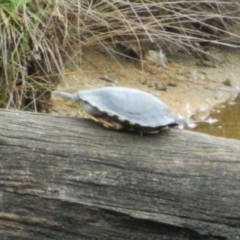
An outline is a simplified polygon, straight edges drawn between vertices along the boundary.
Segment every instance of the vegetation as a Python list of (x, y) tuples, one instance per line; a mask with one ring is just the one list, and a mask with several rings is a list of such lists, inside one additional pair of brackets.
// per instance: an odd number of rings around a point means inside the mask
[(32, 109), (36, 111), (48, 111), (50, 102), (50, 90), (56, 87), (59, 82), (61, 74), (63, 73), (64, 66), (63, 62), (71, 51), (71, 45), (75, 39), (75, 32), (77, 37), (77, 28), (71, 29), (69, 25), (70, 21), (75, 21), (79, 15), (80, 9), (72, 9), (79, 12), (72, 12), (70, 2), (72, 1), (57, 1), (47, 0), (43, 1), (13, 0), (0, 0), (0, 41), (1, 51), (0, 74), (0, 104), (2, 107), (20, 109)]
[(240, 15), (240, 4), (235, 1), (209, 0), (202, 1), (192, 0), (194, 1), (186, 0), (181, 1), (167, 0), (158, 1), (150, 0), (145, 1), (141, 0), (130, 1), (102, 1), (95, 1), (93, 5), (88, 5), (86, 0), (81, 6), (82, 20), (84, 20), (83, 26), (81, 30), (84, 35), (89, 35), (85, 44), (94, 44), (99, 43), (109, 50), (109, 42), (114, 46), (120, 46), (135, 52), (142, 56), (145, 49), (155, 46), (156, 47), (167, 48), (171, 45), (187, 49), (195, 47), (194, 43), (205, 42), (226, 45), (236, 44), (239, 40), (239, 35), (234, 34), (234, 30), (239, 23)]
[(50, 0), (0, 0), (0, 44), (1, 48), (0, 75), (0, 106), (5, 108), (30, 109), (37, 111), (48, 111), (51, 106), (51, 90), (56, 87), (64, 73), (64, 63), (67, 58), (71, 58), (72, 51), (78, 47), (89, 47), (100, 45), (110, 54), (125, 54), (141, 58), (149, 48), (171, 50), (175, 47), (187, 50), (196, 48), (200, 52), (196, 44), (209, 43), (227, 46), (235, 47), (239, 44), (240, 20), (240, 2), (232, 0), (184, 0), (180, 1), (168, 0), (130, 0), (126, 1), (118, 0), (80, 0), (60, 0), (56, 1)]

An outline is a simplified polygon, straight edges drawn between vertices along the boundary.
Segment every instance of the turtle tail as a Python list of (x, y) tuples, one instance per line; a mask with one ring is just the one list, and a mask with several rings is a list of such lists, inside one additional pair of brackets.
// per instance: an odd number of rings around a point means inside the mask
[(78, 98), (77, 94), (72, 94), (64, 92), (57, 91), (53, 91), (52, 94), (54, 96), (60, 97), (66, 100), (72, 101), (73, 102), (77, 102)]

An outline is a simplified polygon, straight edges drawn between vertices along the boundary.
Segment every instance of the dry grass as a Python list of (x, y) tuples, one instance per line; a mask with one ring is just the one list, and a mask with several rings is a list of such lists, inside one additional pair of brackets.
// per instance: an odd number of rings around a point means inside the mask
[(74, 36), (79, 36), (79, 29), (75, 28), (70, 29), (71, 26), (70, 21), (77, 21), (80, 10), (80, 6), (75, 6), (75, 12), (71, 12), (71, 1), (54, 1), (50, 0), (40, 1), (33, 1), (20, 0), (16, 1), (1, 1), (0, 6), (0, 18), (2, 23), (0, 27), (1, 61), (0, 68), (0, 82), (1, 86), (0, 91), (0, 105), (5, 108), (26, 109), (32, 109), (36, 111), (48, 111), (50, 106), (51, 89), (55, 88), (59, 81), (64, 69), (64, 60), (71, 51), (71, 45), (75, 40)]
[(148, 48), (167, 49), (170, 51), (174, 48), (183, 48), (187, 50), (190, 48), (195, 48), (195, 43), (203, 42), (232, 46), (239, 44), (240, 39), (239, 34), (234, 34), (234, 30), (240, 23), (240, 4), (238, 1), (208, 0), (203, 1), (193, 0), (194, 1), (186, 0), (181, 1), (167, 0), (158, 1), (150, 0), (145, 1), (141, 0), (121, 1), (88, 1), (82, 0), (81, 10), (82, 18), (82, 29), (83, 43), (88, 46), (98, 44), (102, 45), (108, 50), (112, 49), (111, 46), (119, 47), (123, 50), (129, 50), (134, 52), (141, 57)]
[(64, 72), (64, 59), (70, 58), (76, 42), (80, 44), (81, 48), (99, 45), (105, 48), (108, 53), (128, 54), (133, 53), (141, 58), (148, 49), (167, 49), (171, 51), (175, 48), (188, 50), (196, 47), (195, 43), (210, 43), (224, 45), (233, 47), (239, 44), (239, 33), (235, 33), (240, 23), (240, 2), (232, 0), (227, 1), (219, 0), (186, 0), (182, 1), (164, 0), (160, 1), (154, 0), (124, 0), (60, 0), (56, 1), (48, 0), (20, 0), (16, 1), (2, 0), (0, 4), (0, 42), (1, 48), (0, 77), (0, 106), (5, 108), (26, 109), (32, 109), (36, 111), (48, 111), (50, 106), (51, 90), (57, 86)]

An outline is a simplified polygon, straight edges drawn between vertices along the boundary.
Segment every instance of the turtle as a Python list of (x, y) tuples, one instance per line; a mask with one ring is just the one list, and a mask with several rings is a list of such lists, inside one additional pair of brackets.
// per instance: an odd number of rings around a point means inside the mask
[(120, 130), (137, 131), (141, 133), (157, 133), (161, 130), (179, 125), (185, 125), (184, 120), (176, 118), (167, 105), (160, 100), (160, 99), (153, 95), (144, 91), (136, 89), (124, 87), (102, 87), (97, 89), (87, 90), (81, 90), (74, 94), (57, 91), (52, 92), (53, 95), (79, 104), (91, 119), (100, 124), (104, 127), (110, 129)]

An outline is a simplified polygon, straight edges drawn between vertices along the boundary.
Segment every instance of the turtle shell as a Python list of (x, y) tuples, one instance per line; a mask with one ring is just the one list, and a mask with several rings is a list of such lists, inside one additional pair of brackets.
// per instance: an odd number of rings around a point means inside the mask
[(118, 122), (122, 128), (133, 128), (133, 130), (144, 130), (148, 131), (156, 129), (160, 129), (169, 126), (173, 126), (177, 125), (176, 121), (176, 117), (172, 114), (170, 110), (161, 100), (154, 96), (146, 92), (140, 90), (128, 88), (120, 87), (105, 87), (101, 88), (92, 90), (80, 91), (76, 94), (78, 95), (80, 104), (86, 106), (83, 106), (84, 110), (92, 116), (98, 121), (100, 117), (106, 122)]

